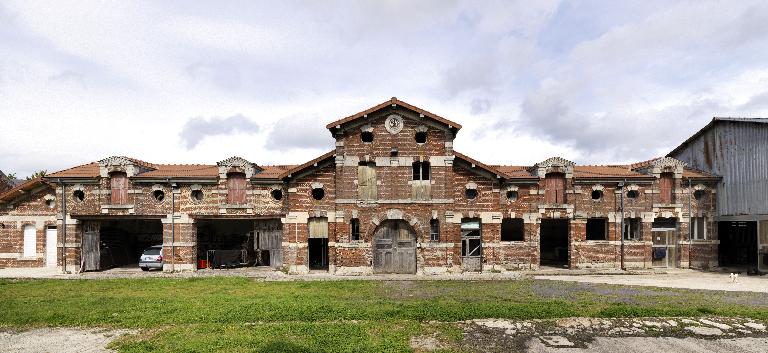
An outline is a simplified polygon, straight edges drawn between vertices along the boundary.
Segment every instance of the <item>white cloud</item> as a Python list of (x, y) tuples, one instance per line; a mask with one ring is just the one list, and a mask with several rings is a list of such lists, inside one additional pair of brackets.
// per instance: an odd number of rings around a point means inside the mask
[[(765, 35), (768, 11), (764, 2), (683, 1), (648, 5), (645, 1), (593, 3), (545, 1), (523, 1), (251, 2), (216, 4), (180, 2), (6, 1), (0, 8), (0, 169), (25, 175), (39, 169), (56, 170), (118, 153), (164, 163), (211, 163), (237, 153), (260, 164), (291, 164), (303, 162), (333, 147), (324, 124), (396, 96), (465, 125), (456, 142), (457, 149), (490, 163), (530, 164), (553, 155), (594, 163), (643, 159), (663, 152), (714, 116), (767, 114), (768, 46)], [(180, 136), (190, 117), (230, 117), (240, 113), (261, 129), (207, 135), (189, 152)]]

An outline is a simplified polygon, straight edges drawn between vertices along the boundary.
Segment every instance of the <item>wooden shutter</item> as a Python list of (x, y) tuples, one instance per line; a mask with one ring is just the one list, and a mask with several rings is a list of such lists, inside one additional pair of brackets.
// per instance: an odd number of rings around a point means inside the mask
[(328, 238), (328, 223), (327, 218), (323, 217), (316, 217), (314, 218), (309, 218), (308, 224), (309, 232), (309, 238)]
[(659, 180), (660, 196), (660, 202), (663, 204), (671, 204), (672, 200), (673, 178), (671, 174), (667, 173), (662, 173)]
[(111, 204), (117, 205), (121, 205), (126, 203), (127, 195), (127, 178), (126, 174), (122, 173), (114, 173), (111, 176), (110, 184), (111, 182)]
[(227, 204), (244, 204), (246, 199), (246, 180), (245, 175), (238, 173), (233, 174), (229, 174), (227, 177), (227, 186), (228, 190), (227, 197)]
[(545, 199), (547, 203), (552, 204), (561, 204), (565, 203), (565, 179), (564, 175), (560, 174), (550, 174), (545, 177)]
[(359, 199), (368, 200), (372, 200), (376, 199), (377, 192), (376, 177), (376, 171), (374, 166), (370, 164), (363, 164), (358, 166), (358, 195)]

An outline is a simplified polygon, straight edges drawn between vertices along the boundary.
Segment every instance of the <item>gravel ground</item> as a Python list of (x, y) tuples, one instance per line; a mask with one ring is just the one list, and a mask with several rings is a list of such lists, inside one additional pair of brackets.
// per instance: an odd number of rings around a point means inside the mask
[(742, 291), (768, 293), (768, 276), (740, 276), (737, 282), (732, 282), (728, 273), (707, 272), (688, 270), (679, 270), (665, 274), (623, 276), (607, 275), (580, 275), (534, 276), (534, 278), (539, 279), (591, 283), (618, 284), (622, 285), (645, 286), (677, 288), (730, 291)]
[(30, 352), (55, 352), (70, 353), (85, 352), (90, 353), (113, 352), (106, 347), (111, 341), (123, 334), (131, 333), (129, 331), (92, 329), (62, 328), (43, 328), (24, 331), (7, 330), (0, 332), (0, 352), (25, 353)]

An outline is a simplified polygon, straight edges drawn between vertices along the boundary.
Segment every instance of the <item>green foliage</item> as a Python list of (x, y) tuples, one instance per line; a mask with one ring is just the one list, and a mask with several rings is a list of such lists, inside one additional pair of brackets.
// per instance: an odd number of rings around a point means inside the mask
[[(27, 177), (26, 180), (31, 180), (40, 177), (45, 177), (47, 174), (47, 170), (41, 170), (34, 172), (31, 176)], [(15, 174), (14, 175), (15, 177)]]

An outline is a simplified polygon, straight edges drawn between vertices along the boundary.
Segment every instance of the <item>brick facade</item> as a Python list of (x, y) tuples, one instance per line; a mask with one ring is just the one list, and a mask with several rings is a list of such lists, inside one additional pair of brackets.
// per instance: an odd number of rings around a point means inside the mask
[[(334, 150), (300, 166), (262, 166), (235, 156), (214, 165), (159, 165), (124, 157), (113, 157), (62, 171), (0, 194), (0, 267), (46, 265), (45, 227), (58, 226), (57, 265), (62, 269), (65, 245), (68, 271), (81, 271), (84, 223), (142, 219), (161, 222), (165, 270), (196, 270), (200, 257), (199, 228), (202, 221), (257, 220), (278, 220), (282, 225), (279, 266), (291, 273), (308, 273), (315, 242), (310, 234), (310, 219), (327, 220), (327, 271), (341, 275), (377, 273), (376, 256), (384, 256), (383, 229), (398, 224), (399, 241), (411, 240), (415, 249), (400, 244), (406, 260), (415, 262), (416, 273), (427, 274), (474, 270), (495, 271), (538, 269), (545, 256), (567, 254), (562, 265), (572, 268), (620, 268), (648, 268), (660, 264), (654, 262), (654, 238), (661, 226), (652, 226), (657, 219), (674, 219), (673, 235), (666, 251), (672, 256), (669, 266), (705, 268), (717, 267), (717, 230), (714, 221), (717, 177), (687, 168), (681, 162), (667, 157), (630, 165), (602, 166), (581, 166), (561, 158), (551, 158), (531, 166), (490, 166), (453, 150), (453, 141), (462, 126), (395, 99), (328, 125), (336, 141)], [(467, 253), (477, 246), (462, 236), (462, 221), (479, 220), (479, 256), (462, 256), (462, 246)], [(565, 245), (544, 245), (552, 230), (542, 228), (542, 220), (564, 220), (567, 225), (562, 235)], [(248, 178), (242, 202), (230, 204), (228, 180), (235, 172)], [(127, 176), (129, 183), (123, 202), (113, 204), (111, 179), (117, 172)], [(23, 257), (24, 224), (33, 224), (36, 230), (36, 257)], [(706, 219), (707, 239), (691, 240), (688, 231), (691, 216)], [(521, 238), (502, 240), (502, 223), (509, 218), (523, 224)], [(621, 241), (622, 219), (638, 219), (639, 238)], [(669, 175), (672, 181), (671, 202), (662, 203), (662, 178)], [(603, 226), (603, 239), (588, 239), (588, 223)], [(562, 190), (552, 191), (552, 179), (555, 175), (565, 180)], [(359, 239), (353, 239), (351, 223), (354, 218), (359, 225)], [(66, 214), (66, 246), (63, 238), (62, 212)], [(63, 212), (62, 194), (66, 197), (66, 212)], [(414, 177), (414, 163), (421, 168)], [(432, 239), (433, 230), (438, 230), (437, 239)]]

